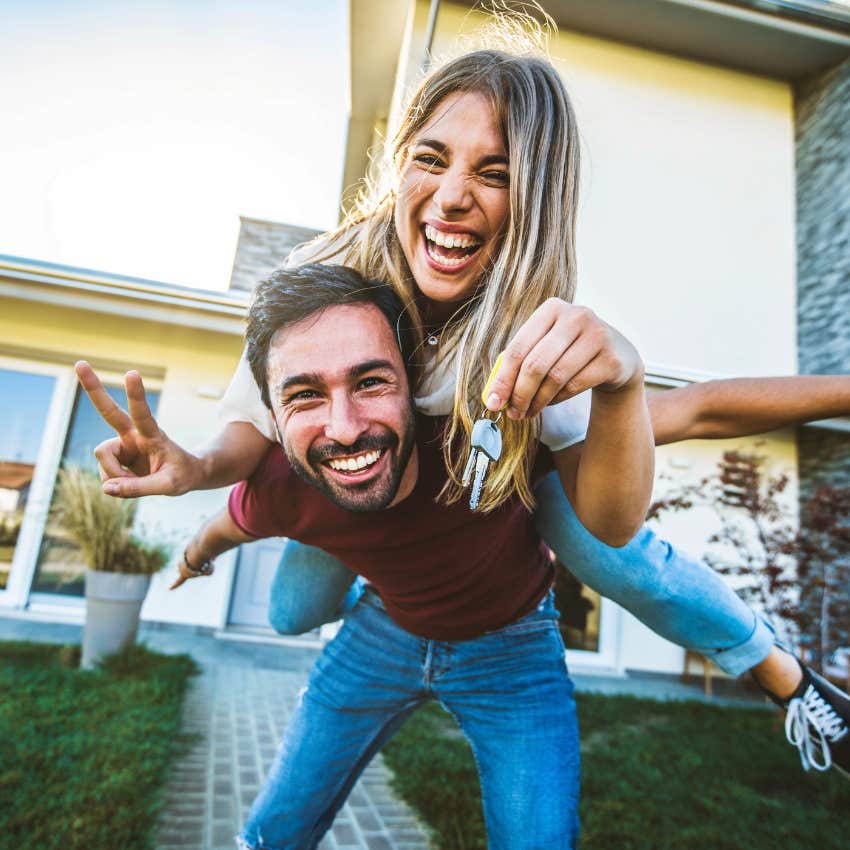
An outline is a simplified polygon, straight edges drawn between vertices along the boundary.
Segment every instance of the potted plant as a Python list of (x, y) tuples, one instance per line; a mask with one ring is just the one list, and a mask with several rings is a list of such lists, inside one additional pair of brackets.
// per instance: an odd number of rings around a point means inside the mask
[(87, 567), (85, 580), (86, 616), (83, 639), (81, 667), (87, 669), (94, 667), (103, 657), (117, 652), (135, 640), (141, 607), (148, 589), (151, 575), (159, 571), (168, 560), (169, 552), (165, 545), (149, 542), (131, 531), (136, 506), (132, 500), (121, 500), (103, 494), (98, 477), (92, 471), (68, 465), (60, 471), (52, 513), (53, 532), (62, 536), (78, 547)]

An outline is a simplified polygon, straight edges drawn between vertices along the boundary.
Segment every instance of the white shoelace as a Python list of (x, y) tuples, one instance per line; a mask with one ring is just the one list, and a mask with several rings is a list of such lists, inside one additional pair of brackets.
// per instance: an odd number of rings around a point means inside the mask
[(785, 726), (787, 740), (798, 749), (804, 770), (814, 769), (820, 771), (827, 771), (833, 765), (829, 744), (842, 738), (848, 731), (843, 720), (828, 703), (824, 700), (813, 686), (809, 685), (802, 698), (792, 699), (788, 704)]

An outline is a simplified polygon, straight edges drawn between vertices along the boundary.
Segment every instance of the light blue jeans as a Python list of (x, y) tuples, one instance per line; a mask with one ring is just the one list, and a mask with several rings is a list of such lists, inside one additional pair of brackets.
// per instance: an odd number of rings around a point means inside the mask
[[(580, 523), (564, 493), (556, 473), (549, 474), (535, 489), (538, 503), (534, 521), (540, 536), (579, 581), (621, 605), (659, 635), (684, 647), (698, 651), (730, 675), (737, 676), (766, 658), (776, 640), (771, 630), (712, 569), (660, 539), (646, 526), (626, 545), (615, 549), (595, 539)], [(361, 593), (361, 585), (341, 562), (319, 549), (289, 541), (286, 546), (272, 586), (268, 619), (276, 630), (285, 634), (298, 634), (340, 617)]]
[(536, 610), (506, 627), (470, 640), (445, 642), (416, 637), (391, 621), (378, 595), (368, 587), (317, 661), (291, 719), (265, 783), (251, 808), (238, 843), (253, 850), (314, 850), (367, 763), (416, 708), (427, 700), (437, 700), (456, 720), (471, 745), (479, 773), (489, 850), (565, 850), (575, 847), (578, 833), (579, 754), (576, 710), (551, 591)]

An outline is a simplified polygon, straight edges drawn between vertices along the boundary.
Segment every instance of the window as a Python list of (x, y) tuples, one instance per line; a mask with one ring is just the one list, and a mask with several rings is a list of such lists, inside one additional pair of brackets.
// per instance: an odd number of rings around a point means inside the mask
[(54, 376), (0, 367), (0, 465), (0, 591), (7, 588), (10, 571), (34, 475), (56, 381)]

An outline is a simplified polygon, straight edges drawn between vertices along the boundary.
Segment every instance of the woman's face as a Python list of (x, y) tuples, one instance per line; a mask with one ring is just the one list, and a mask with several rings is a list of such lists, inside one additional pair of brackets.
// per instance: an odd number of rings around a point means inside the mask
[(395, 224), (406, 259), (420, 291), (429, 301), (429, 318), (439, 321), (449, 317), (461, 303), (473, 295), (490, 261), (498, 251), (509, 213), (509, 172), (507, 155), (495, 114), (488, 100), (479, 93), (457, 93), (447, 97), (438, 105), (429, 119), (413, 136), (402, 165), (395, 215)]

